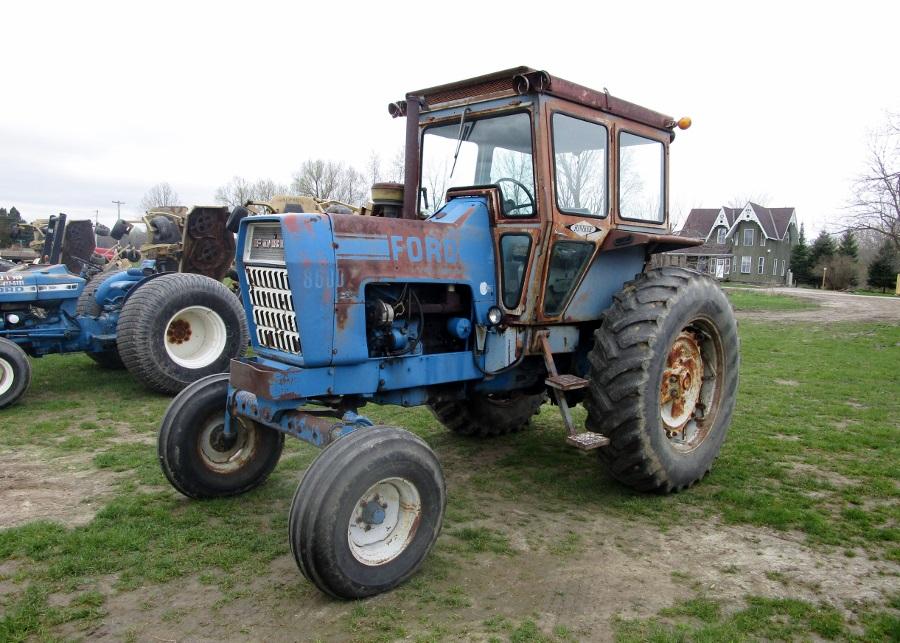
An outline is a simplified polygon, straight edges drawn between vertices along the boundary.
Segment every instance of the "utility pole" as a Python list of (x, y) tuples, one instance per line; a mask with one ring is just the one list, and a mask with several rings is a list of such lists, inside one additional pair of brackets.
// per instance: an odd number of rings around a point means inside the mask
[(95, 228), (97, 224), (98, 226), (99, 220), (99, 209), (95, 209)]
[(115, 200), (111, 202), (117, 205), (117, 219), (121, 219), (121, 205), (123, 205), (126, 203), (121, 201)]

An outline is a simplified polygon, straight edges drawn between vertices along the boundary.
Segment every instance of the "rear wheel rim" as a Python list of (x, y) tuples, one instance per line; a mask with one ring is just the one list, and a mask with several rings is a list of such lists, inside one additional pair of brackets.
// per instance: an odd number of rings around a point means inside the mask
[(401, 555), (413, 540), (422, 516), (422, 505), (419, 491), (412, 482), (404, 478), (392, 477), (380, 481), (371, 486), (357, 502), (351, 515), (348, 527), (348, 540), (351, 552), (356, 560), (367, 566), (375, 566), (387, 563)]
[(13, 365), (7, 360), (1, 357), (0, 358), (0, 395), (7, 393), (12, 387), (14, 382), (15, 376)]
[(716, 326), (707, 318), (699, 318), (692, 321), (681, 330), (666, 353), (664, 366), (659, 385), (659, 416), (662, 430), (671, 448), (680, 453), (687, 453), (696, 449), (708, 439), (720, 407), (722, 398), (722, 383), (725, 379), (723, 342)]
[(190, 306), (177, 312), (166, 325), (163, 340), (167, 355), (173, 362), (187, 369), (200, 369), (211, 365), (222, 355), (227, 343), (227, 331), (224, 321), (218, 313), (204, 306)]

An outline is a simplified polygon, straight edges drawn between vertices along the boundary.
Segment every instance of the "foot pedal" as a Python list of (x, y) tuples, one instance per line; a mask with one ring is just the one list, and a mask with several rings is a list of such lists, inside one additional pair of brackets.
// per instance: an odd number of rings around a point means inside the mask
[(566, 442), (571, 445), (586, 451), (606, 446), (610, 444), (610, 439), (602, 434), (593, 432), (584, 432), (571, 435), (566, 437)]
[(569, 374), (552, 375), (545, 380), (545, 384), (549, 387), (563, 391), (568, 391), (586, 388), (589, 384), (588, 380)]

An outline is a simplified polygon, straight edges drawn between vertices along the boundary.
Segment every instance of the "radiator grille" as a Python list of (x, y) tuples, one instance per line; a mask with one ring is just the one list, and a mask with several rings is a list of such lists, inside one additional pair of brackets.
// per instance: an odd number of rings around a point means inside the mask
[(276, 263), (283, 264), (285, 256), (284, 245), (280, 224), (251, 224), (248, 241), (249, 249), (247, 257), (250, 261), (266, 263)]
[(261, 346), (294, 354), (300, 354), (301, 348), (294, 305), (287, 270), (283, 268), (273, 268), (253, 266), (246, 266), (246, 272), (253, 317), (256, 327), (257, 340)]

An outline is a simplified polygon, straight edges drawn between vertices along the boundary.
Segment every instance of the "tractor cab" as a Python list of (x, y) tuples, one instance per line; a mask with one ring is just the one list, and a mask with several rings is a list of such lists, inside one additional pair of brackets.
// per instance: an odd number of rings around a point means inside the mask
[(390, 106), (391, 115), (408, 117), (406, 178), (403, 215), (410, 218), (435, 216), (449, 199), (475, 194), (486, 195), (490, 203), (500, 305), (507, 321), (515, 323), (569, 323), (597, 319), (623, 280), (640, 271), (651, 253), (694, 245), (697, 241), (669, 235), (667, 203), (668, 149), (676, 127), (687, 129), (691, 119), (679, 120), (530, 68), (520, 67), (459, 82), (410, 92), (404, 100)]

